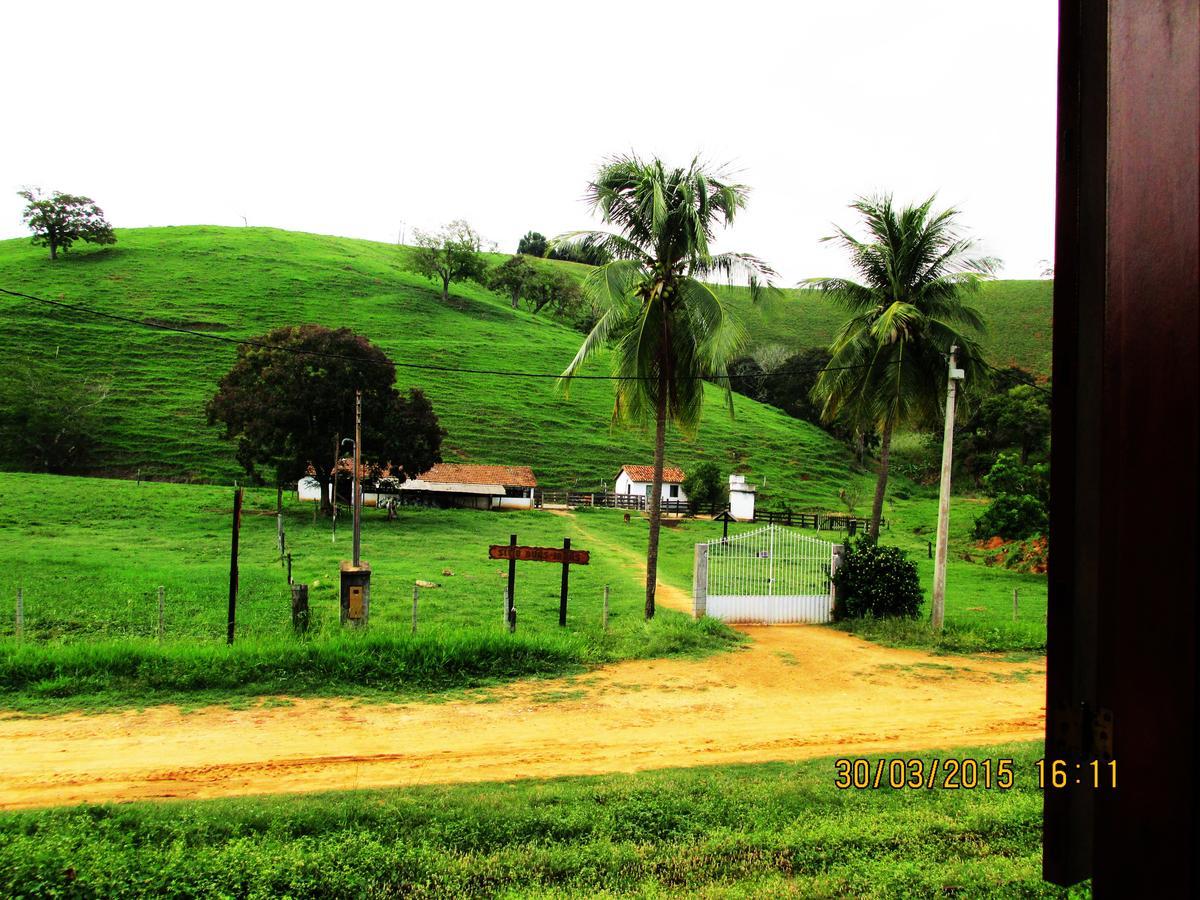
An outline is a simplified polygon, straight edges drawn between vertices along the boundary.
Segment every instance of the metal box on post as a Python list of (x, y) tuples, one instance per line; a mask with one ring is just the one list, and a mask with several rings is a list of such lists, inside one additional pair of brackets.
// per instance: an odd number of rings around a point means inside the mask
[(352, 562), (343, 560), (340, 565), (340, 600), (342, 624), (363, 625), (367, 624), (369, 617), (371, 568), (365, 561), (356, 566)]

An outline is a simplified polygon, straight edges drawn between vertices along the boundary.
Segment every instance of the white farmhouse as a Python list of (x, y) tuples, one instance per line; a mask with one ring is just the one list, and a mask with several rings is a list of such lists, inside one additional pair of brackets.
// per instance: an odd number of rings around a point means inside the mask
[[(653, 479), (653, 466), (641, 465), (624, 465), (615, 479), (614, 493), (628, 495), (639, 495), (649, 500)], [(688, 501), (682, 486), (686, 475), (680, 468), (664, 465), (662, 489), (662, 499), (672, 501)]]
[(489, 509), (532, 509), (534, 500), (533, 496), (538, 484), (531, 467), (525, 466), (478, 465), (439, 463), (429, 470), (399, 484), (400, 491), (425, 495), (443, 505)]

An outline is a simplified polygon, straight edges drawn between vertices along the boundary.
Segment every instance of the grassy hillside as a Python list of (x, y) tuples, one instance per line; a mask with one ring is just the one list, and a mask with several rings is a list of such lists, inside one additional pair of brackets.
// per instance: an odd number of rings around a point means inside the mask
[[(23, 239), (0, 242), (0, 286), (130, 316), (237, 337), (253, 337), (279, 325), (309, 323), (351, 327), (378, 343), (397, 361), (558, 373), (572, 359), (582, 335), (543, 316), (509, 308), (505, 300), (470, 284), (457, 287), (448, 305), (431, 283), (402, 270), (405, 251), (393, 245), (259, 228), (192, 227), (119, 230), (116, 247), (74, 252), (56, 262)], [(98, 472), (226, 482), (241, 475), (231, 448), (204, 422), (203, 405), (235, 357), (235, 346), (130, 326), (3, 297), (0, 352), (11, 365), (35, 357), (71, 374), (112, 374), (114, 392), (105, 409)], [(625, 427), (609, 431), (613, 387), (607, 382), (577, 382), (567, 399), (552, 380), (511, 379), (401, 369), (400, 385), (424, 388), (449, 433), (442, 452), (446, 460), (532, 465), (544, 487), (609, 485), (622, 463), (651, 461), (650, 436)], [(823, 432), (738, 396), (735, 421), (722, 408), (720, 392), (710, 387), (704, 420), (695, 439), (670, 438), (668, 458), (686, 467), (706, 459), (767, 484), (772, 502), (833, 507), (850, 465), (846, 451)], [(608, 374), (601, 362), (590, 371)]]
[[(1051, 369), (1052, 282), (1047, 280), (1000, 280), (984, 284), (979, 294), (968, 301), (983, 313), (988, 329), (980, 338), (990, 364), (1001, 367), (1017, 365), (1041, 376), (1050, 376)], [(790, 349), (827, 345), (845, 319), (845, 313), (833, 303), (811, 290), (788, 290), (782, 300), (763, 305), (752, 304), (743, 291), (734, 290), (730, 293), (751, 334), (753, 349), (776, 343)]]

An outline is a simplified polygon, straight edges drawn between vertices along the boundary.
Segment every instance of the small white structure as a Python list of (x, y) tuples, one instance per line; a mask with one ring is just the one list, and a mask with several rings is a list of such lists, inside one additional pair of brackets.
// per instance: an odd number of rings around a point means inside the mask
[[(649, 500), (653, 482), (653, 466), (639, 465), (623, 465), (616, 478), (614, 488), (615, 494), (640, 495)], [(685, 477), (683, 470), (672, 466), (664, 466), (661, 500), (684, 502), (688, 499), (682, 487)]]
[(744, 475), (730, 474), (729, 479), (729, 511), (731, 516), (740, 521), (753, 521), (755, 517), (756, 486), (747, 483)]

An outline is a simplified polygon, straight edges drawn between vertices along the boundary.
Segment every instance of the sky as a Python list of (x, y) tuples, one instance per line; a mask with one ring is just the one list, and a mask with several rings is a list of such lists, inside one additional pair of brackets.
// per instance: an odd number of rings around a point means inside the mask
[(1000, 278), (1038, 277), (1053, 253), (1056, 5), (1048, 0), (859, 2), (737, 2), (443, 3), (68, 2), (5, 5), (0, 13), (0, 62), (9, 128), (0, 146), (0, 238), (26, 235), (17, 191), (27, 186), (89, 195), (116, 227), (198, 224), (267, 226), (393, 242), (461, 217), (507, 253), (531, 228), (550, 236), (600, 224), (582, 200), (588, 181), (607, 156), (631, 152), (685, 166), (697, 153), (713, 165), (728, 165), (751, 190), (749, 203), (716, 247), (756, 253), (776, 269), (784, 286), (808, 277), (849, 274), (843, 251), (821, 240), (835, 223), (856, 231), (855, 197), (886, 191), (905, 203), (937, 194), (937, 204), (959, 208), (964, 230), (1003, 263)]

